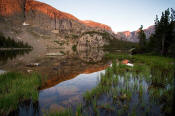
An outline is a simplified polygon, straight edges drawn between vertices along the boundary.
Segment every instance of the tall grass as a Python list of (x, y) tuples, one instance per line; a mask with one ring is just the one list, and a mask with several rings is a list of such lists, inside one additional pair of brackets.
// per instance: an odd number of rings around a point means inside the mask
[(20, 102), (27, 100), (31, 100), (34, 102), (38, 100), (38, 88), (40, 87), (41, 83), (41, 76), (37, 74), (32, 74), (28, 75), (20, 73), (9, 72), (2, 75), (0, 75), (0, 114), (7, 114), (11, 112), (12, 111), (17, 109)]
[[(173, 65), (173, 59), (155, 56), (135, 55), (134, 56), (128, 55), (117, 55), (109, 54), (105, 56), (112, 59), (112, 67), (108, 67), (105, 71), (105, 74), (101, 74), (100, 80), (97, 86), (90, 91), (88, 91), (83, 95), (84, 99), (83, 105), (79, 108), (77, 110), (79, 114), (83, 115), (88, 112), (88, 114), (99, 115), (105, 113), (111, 115), (119, 115), (117, 116), (124, 115), (134, 116), (138, 115), (155, 115), (154, 108), (149, 108), (153, 106), (161, 110), (161, 112), (157, 111), (157, 114), (164, 115), (170, 115), (172, 110), (173, 92), (173, 72), (174, 74)], [(121, 63), (122, 59), (129, 59), (133, 64), (134, 62), (134, 67), (130, 67)]]

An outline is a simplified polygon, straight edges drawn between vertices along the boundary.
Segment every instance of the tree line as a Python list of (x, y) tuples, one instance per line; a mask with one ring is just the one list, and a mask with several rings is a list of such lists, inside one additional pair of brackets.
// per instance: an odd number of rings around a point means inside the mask
[(0, 48), (32, 48), (30, 45), (21, 41), (16, 41), (13, 39), (9, 37), (7, 39), (1, 32), (0, 34)]
[(146, 36), (143, 30), (143, 26), (140, 27), (139, 30), (138, 36), (139, 40), (139, 44), (135, 51), (133, 52), (138, 53), (149, 53), (157, 55), (166, 56), (175, 56), (175, 10), (171, 8), (164, 11), (159, 19), (157, 15), (156, 14), (155, 25), (155, 31), (150, 37), (147, 41)]

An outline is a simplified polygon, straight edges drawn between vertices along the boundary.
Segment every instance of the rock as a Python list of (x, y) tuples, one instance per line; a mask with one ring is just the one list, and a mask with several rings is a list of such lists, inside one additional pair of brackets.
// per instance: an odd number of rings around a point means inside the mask
[(64, 111), (64, 107), (60, 105), (56, 104), (52, 104), (49, 109), (51, 112), (55, 112)]
[(55, 53), (47, 53), (46, 56), (62, 56), (65, 55), (59, 52)]
[(125, 65), (133, 67), (134, 65), (130, 63), (128, 63)]
[(32, 72), (34, 70), (27, 70), (28, 73)]
[(77, 87), (73, 86), (61, 86), (63, 87), (58, 87), (57, 90), (59, 94), (59, 95), (63, 96), (76, 94), (77, 93), (79, 89)]
[(86, 34), (82, 36), (79, 40), (78, 44), (77, 49), (81, 50), (89, 48), (90, 50), (90, 48), (94, 48), (103, 47), (105, 44), (105, 39), (101, 36), (103, 35), (97, 34), (93, 33), (95, 34), (89, 35), (91, 34)]
[(126, 64), (125, 65), (133, 67), (134, 65), (128, 62), (130, 61), (126, 59), (122, 61), (122, 64)]
[(70, 98), (63, 101), (62, 100), (62, 104), (66, 105), (67, 107), (67, 105), (76, 103), (76, 104), (80, 103), (81, 99), (81, 96), (79, 95), (75, 95), (77, 96), (71, 96)]
[(38, 63), (31, 63), (26, 66), (31, 67), (37, 67), (41, 65)]
[(27, 26), (31, 24), (28, 24), (25, 22), (21, 25), (26, 26)]
[(52, 30), (51, 32), (56, 34), (59, 33), (59, 30)]
[(20, 37), (19, 37), (15, 37), (19, 40), (23, 39)]
[(128, 64), (129, 60), (126, 59), (122, 61), (122, 64), (126, 64), (124, 65)]

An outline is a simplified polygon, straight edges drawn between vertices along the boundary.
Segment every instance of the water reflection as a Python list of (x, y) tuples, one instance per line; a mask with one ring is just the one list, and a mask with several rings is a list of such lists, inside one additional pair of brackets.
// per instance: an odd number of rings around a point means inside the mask
[(32, 50), (30, 49), (26, 50), (0, 50), (0, 65), (3, 65), (7, 63), (9, 59), (10, 60), (14, 59), (18, 56), (21, 56), (27, 54)]
[(18, 109), (15, 111), (10, 113), (8, 116), (40, 116), (41, 114), (40, 108), (39, 107), (39, 103), (38, 102), (32, 103), (32, 101), (30, 100), (23, 102), (20, 104), (19, 105)]
[[(27, 70), (29, 70), (33, 72), (37, 72), (42, 74), (44, 82), (41, 87), (39, 93), (39, 98), (38, 103), (34, 104), (31, 103), (33, 102), (21, 103), (18, 108), (17, 112), (11, 114), (18, 116), (25, 116), (42, 115), (41, 111), (46, 110), (57, 111), (62, 110), (66, 107), (70, 106), (74, 107), (78, 103), (82, 101), (82, 95), (85, 91), (90, 90), (98, 84), (99, 78), (100, 73), (103, 72), (109, 66), (110, 62), (106, 61), (103, 61), (104, 54), (103, 50), (100, 50), (96, 49), (92, 50), (88, 49), (90, 50), (77, 50), (76, 54), (69, 55), (65, 54), (64, 56), (51, 56), (53, 57), (44, 56), (38, 57), (34, 60), (29, 62), (24, 62), (26, 61), (26, 57), (29, 56), (28, 60), (31, 56), (33, 60), (32, 54), (24, 56), (23, 58), (15, 58), (19, 55), (23, 55), (27, 53), (27, 54), (31, 51), (4, 51), (0, 52), (2, 57), (1, 56), (0, 62), (1, 60), (4, 65), (5, 69), (11, 71), (11, 69), (13, 69), (12, 71), (18, 71), (27, 72)], [(27, 63), (34, 63), (32, 62), (36, 62), (40, 64), (39, 66), (35, 67), (29, 67), (28, 68)], [(13, 60), (16, 64), (8, 61)], [(7, 62), (8, 64), (5, 63)]]
[(102, 49), (96, 49), (98, 48), (94, 49), (96, 48), (92, 49), (79, 49), (78, 51), (78, 55), (81, 60), (89, 63), (95, 63), (101, 61), (102, 61), (102, 59), (105, 53)]
[(100, 71), (88, 74), (81, 74), (77, 76), (76, 77), (76, 78), (66, 81), (62, 82), (55, 86), (44, 90), (41, 90), (39, 96), (39, 101), (41, 109), (48, 109), (53, 110), (57, 109), (58, 110), (61, 108), (72, 106), (73, 107), (77, 104), (81, 102), (82, 100), (82, 94), (88, 90), (90, 90), (98, 84), (98, 81), (100, 77), (100, 73), (104, 72), (104, 70)]

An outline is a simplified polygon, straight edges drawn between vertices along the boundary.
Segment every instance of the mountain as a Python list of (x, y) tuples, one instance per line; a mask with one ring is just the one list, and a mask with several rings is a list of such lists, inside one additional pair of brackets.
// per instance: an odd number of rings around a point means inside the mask
[(110, 39), (114, 39), (115, 35), (110, 27), (104, 24), (99, 23), (94, 21), (86, 20), (81, 20), (77, 18), (71, 14), (61, 11), (45, 3), (40, 2), (35, 0), (0, 0), (0, 33), (2, 32), (6, 37), (10, 37), (16, 40), (16, 41), (20, 40), (26, 42), (34, 48), (34, 54), (39, 55), (42, 51), (42, 55), (48, 52), (47, 49), (59, 49), (63, 52), (68, 53), (76, 52), (71, 48), (77, 48), (77, 51), (82, 51), (88, 49), (102, 47), (107, 44), (108, 44)]
[(10, 20), (14, 23), (12, 24), (19, 24), (24, 22), (27, 24), (34, 25), (46, 30), (57, 30), (60, 32), (73, 32), (77, 33), (82, 31), (83, 30), (87, 30), (90, 28), (97, 28), (109, 31), (113, 31), (112, 30), (109, 26), (95, 22), (91, 21), (82, 21), (77, 18), (74, 16), (68, 13), (66, 13), (56, 9), (49, 5), (38, 1), (32, 0), (0, 0), (0, 14), (1, 18), (8, 20)]
[[(138, 36), (138, 34), (139, 30), (131, 32), (130, 31), (118, 32), (116, 35), (116, 37), (120, 39), (125, 41), (138, 42), (139, 41)], [(152, 26), (150, 26), (146, 29), (144, 29), (145, 35), (146, 33), (146, 38), (148, 39), (151, 35), (153, 32), (154, 34), (155, 28), (153, 24)]]
[(109, 31), (112, 31), (111, 27), (110, 27), (107, 25), (96, 22), (89, 20), (84, 20), (86, 21), (81, 21), (88, 26), (93, 27), (97, 27), (98, 28), (99, 27), (103, 29), (105, 29)]

